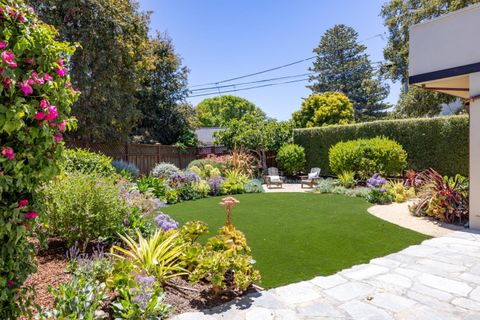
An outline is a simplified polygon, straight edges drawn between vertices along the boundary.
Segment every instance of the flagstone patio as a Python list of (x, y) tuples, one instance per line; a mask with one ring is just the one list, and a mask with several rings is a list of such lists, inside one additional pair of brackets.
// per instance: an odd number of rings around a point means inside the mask
[(390, 319), (414, 320), (473, 320), (480, 319), (480, 234), (457, 231), (442, 237), (426, 240), (421, 245), (412, 246), (401, 251), (381, 258), (374, 259), (368, 264), (358, 265), (326, 277), (317, 277), (313, 279), (249, 295), (225, 305), (207, 311), (187, 313), (175, 316), (174, 320), (210, 320), (215, 319), (248, 320), (333, 319), (377, 320)]

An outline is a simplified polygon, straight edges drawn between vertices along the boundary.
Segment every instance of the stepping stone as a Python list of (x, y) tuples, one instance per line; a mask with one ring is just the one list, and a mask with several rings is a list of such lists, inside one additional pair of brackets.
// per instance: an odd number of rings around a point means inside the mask
[(385, 273), (389, 271), (389, 269), (385, 267), (379, 266), (373, 264), (371, 265), (367, 265), (357, 270), (343, 273), (343, 275), (352, 279), (359, 280), (366, 279), (374, 276), (380, 274)]
[(264, 308), (253, 307), (246, 312), (245, 317), (246, 320), (273, 320), (275, 315), (274, 311)]
[(381, 275), (376, 278), (376, 279), (387, 283), (406, 288), (410, 288), (412, 285), (412, 281), (408, 278), (404, 276), (392, 273), (388, 273), (390, 274)]
[(343, 314), (337, 309), (333, 306), (327, 303), (317, 302), (313, 303), (305, 306), (297, 307), (297, 314), (308, 319), (323, 317), (327, 319), (338, 318), (343, 317)]
[(480, 312), (480, 303), (469, 299), (463, 298), (456, 298), (452, 300), (452, 302), (453, 304), (469, 310), (474, 311)]
[(315, 286), (308, 282), (302, 282), (280, 287), (273, 290), (272, 289), (272, 293), (282, 301), (286, 305), (303, 303), (312, 301), (321, 297), (318, 291), (315, 290)]
[(344, 310), (355, 320), (393, 320), (395, 319), (385, 311), (367, 303), (358, 301), (354, 301), (348, 302), (339, 307)]
[(335, 299), (341, 301), (347, 301), (360, 296), (365, 296), (369, 294), (374, 291), (372, 286), (357, 282), (349, 282), (344, 284), (334, 287), (325, 291), (326, 294)]
[(439, 290), (449, 292), (458, 295), (465, 296), (473, 289), (465, 283), (433, 275), (427, 274), (421, 274), (418, 279), (421, 283), (427, 286), (432, 287)]
[(396, 295), (388, 293), (381, 293), (373, 295), (371, 300), (369, 301), (370, 303), (387, 310), (394, 312), (400, 312), (406, 309), (410, 308), (418, 302)]
[(324, 277), (317, 277), (309, 281), (312, 283), (324, 289), (328, 289), (343, 283), (347, 282), (347, 280), (341, 276), (337, 274), (335, 275)]

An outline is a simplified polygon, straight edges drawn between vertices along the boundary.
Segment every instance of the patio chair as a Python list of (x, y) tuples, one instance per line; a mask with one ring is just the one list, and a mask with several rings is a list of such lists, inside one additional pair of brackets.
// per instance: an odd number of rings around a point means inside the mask
[(302, 189), (304, 185), (310, 186), (308, 187), (313, 188), (318, 182), (318, 181), (320, 178), (321, 169), (319, 168), (312, 168), (309, 174), (304, 176), (301, 176), (301, 187)]
[(272, 185), (282, 188), (283, 186), (283, 179), (279, 174), (278, 168), (274, 167), (269, 167), (267, 170), (269, 175), (265, 176), (265, 182), (268, 188), (270, 189)]

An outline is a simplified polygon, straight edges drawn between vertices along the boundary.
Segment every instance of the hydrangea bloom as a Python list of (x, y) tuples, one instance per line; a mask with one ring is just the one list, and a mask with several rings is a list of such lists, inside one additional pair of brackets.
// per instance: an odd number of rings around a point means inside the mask
[(381, 177), (378, 173), (376, 173), (369, 179), (368, 179), (366, 183), (368, 188), (379, 188), (387, 182), (385, 178)]
[(164, 231), (168, 231), (169, 230), (178, 228), (178, 223), (169, 216), (167, 214), (161, 213), (155, 218), (155, 223), (156, 223), (158, 227)]

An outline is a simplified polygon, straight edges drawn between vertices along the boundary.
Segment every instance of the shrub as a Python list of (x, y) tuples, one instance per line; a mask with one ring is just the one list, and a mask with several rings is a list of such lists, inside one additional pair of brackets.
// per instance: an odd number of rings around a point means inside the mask
[(296, 174), (303, 170), (305, 166), (305, 155), (304, 148), (300, 146), (293, 144), (286, 144), (281, 147), (277, 153), (276, 160), (282, 170), (288, 174)]
[(115, 169), (118, 174), (127, 173), (133, 177), (135, 179), (140, 175), (140, 171), (138, 167), (135, 164), (120, 160), (113, 160), (111, 164)]
[(226, 172), (226, 176), (225, 183), (223, 186), (224, 192), (227, 194), (236, 194), (243, 193), (244, 189), (244, 185), (247, 183), (248, 179), (249, 178), (238, 170), (231, 169), (233, 170), (227, 170)]
[(370, 189), (366, 187), (356, 187), (358, 188), (348, 189), (345, 192), (346, 197), (347, 196), (354, 197), (366, 198), (370, 192)]
[(328, 154), (330, 147), (341, 141), (346, 141), (354, 138), (372, 138), (378, 136), (384, 136), (398, 142), (408, 154), (408, 167), (417, 171), (422, 171), (429, 168), (433, 168), (438, 171), (452, 176), (458, 173), (468, 177), (468, 159), (469, 123), (468, 116), (449, 116), (447, 117), (397, 120), (386, 120), (347, 125), (341, 125), (318, 128), (304, 129), (298, 129), (294, 131), (294, 143), (305, 147), (307, 167), (321, 167), (323, 174), (330, 175), (334, 174), (328, 163)]
[(369, 190), (371, 191), (367, 194), (366, 199), (368, 201), (371, 203), (380, 204), (385, 205), (383, 204), (388, 204), (392, 203), (393, 199), (390, 193), (388, 193), (386, 189), (382, 188), (381, 189), (375, 188)]
[(355, 179), (355, 173), (351, 171), (343, 171), (345, 172), (341, 172), (338, 176), (338, 180), (340, 184), (341, 185), (346, 188), (351, 188), (355, 185), (357, 181)]
[(87, 150), (83, 149), (68, 149), (64, 151), (64, 160), (62, 165), (65, 171), (70, 172), (79, 172), (88, 174), (91, 173), (97, 173), (106, 176), (114, 175), (116, 171), (112, 164), (112, 159), (104, 154), (91, 152)]
[(198, 168), (202, 171), (204, 171), (206, 166), (210, 166), (212, 168), (217, 169), (220, 173), (220, 175), (224, 175), (226, 169), (231, 168), (231, 164), (232, 158), (230, 155), (221, 156), (217, 156), (212, 154), (213, 155), (208, 155), (207, 158), (199, 159), (191, 161), (187, 167), (187, 170), (194, 166)]
[(328, 179), (320, 179), (317, 184), (313, 190), (314, 192), (323, 193), (331, 193), (332, 191), (336, 185), (336, 184), (335, 180), (331, 178), (326, 178)]
[(168, 178), (173, 175), (178, 175), (182, 173), (182, 172), (179, 168), (174, 165), (170, 163), (169, 163), (161, 162), (163, 163), (156, 164), (154, 168), (152, 169), (151, 174), (153, 177), (160, 178)]
[(415, 189), (412, 187), (408, 187), (404, 185), (403, 181), (389, 181), (385, 184), (385, 188), (390, 195), (391, 195), (394, 202), (401, 203), (415, 196)]
[(57, 33), (54, 28), (41, 22), (33, 11), (21, 0), (0, 0), (0, 40), (2, 44), (0, 66), (2, 76), (0, 86), (0, 230), (0, 319), (15, 319), (28, 308), (32, 300), (31, 290), (23, 286), (24, 280), (35, 270), (34, 247), (28, 240), (35, 228), (35, 219), (38, 215), (39, 205), (36, 201), (35, 192), (39, 185), (59, 173), (58, 163), (61, 157), (63, 146), (61, 142), (63, 131), (74, 127), (74, 121), (68, 118), (72, 104), (77, 100), (79, 93), (71, 87), (71, 82), (64, 64), (76, 49), (68, 43), (56, 41)]
[(453, 223), (461, 224), (468, 221), (469, 213), (469, 193), (468, 195), (469, 184), (468, 179), (460, 175), (453, 177), (442, 177), (439, 173), (432, 169), (421, 173), (421, 178), (424, 182), (423, 186), (419, 194), (420, 199), (411, 209), (414, 215), (421, 216), (431, 216), (442, 221)]
[(258, 179), (250, 179), (244, 186), (244, 192), (247, 193), (261, 193), (265, 192), (262, 185), (262, 181)]
[(44, 186), (42, 190), (42, 198), (45, 203), (46, 214), (45, 219), (47, 227), (51, 233), (67, 240), (70, 244), (76, 241), (83, 242), (98, 239), (113, 239), (117, 237), (117, 233), (123, 231), (123, 222), (130, 212), (127, 202), (121, 197), (119, 190), (112, 178), (102, 176), (98, 174), (86, 174), (79, 172), (66, 174)]
[(141, 193), (145, 193), (149, 192), (158, 198), (162, 198), (166, 195), (167, 188), (165, 184), (165, 179), (160, 178), (156, 178), (151, 176), (145, 177), (147, 176), (143, 176), (138, 179), (137, 178), (136, 184), (137, 188)]
[(400, 175), (402, 171), (406, 166), (407, 155), (400, 144), (394, 141), (384, 137), (377, 137), (370, 139), (364, 139), (352, 140), (344, 142), (340, 142), (330, 148), (329, 155), (329, 162), (331, 170), (338, 175), (346, 171), (351, 171), (362, 180), (366, 179), (374, 173), (377, 172), (383, 175), (393, 176)]

